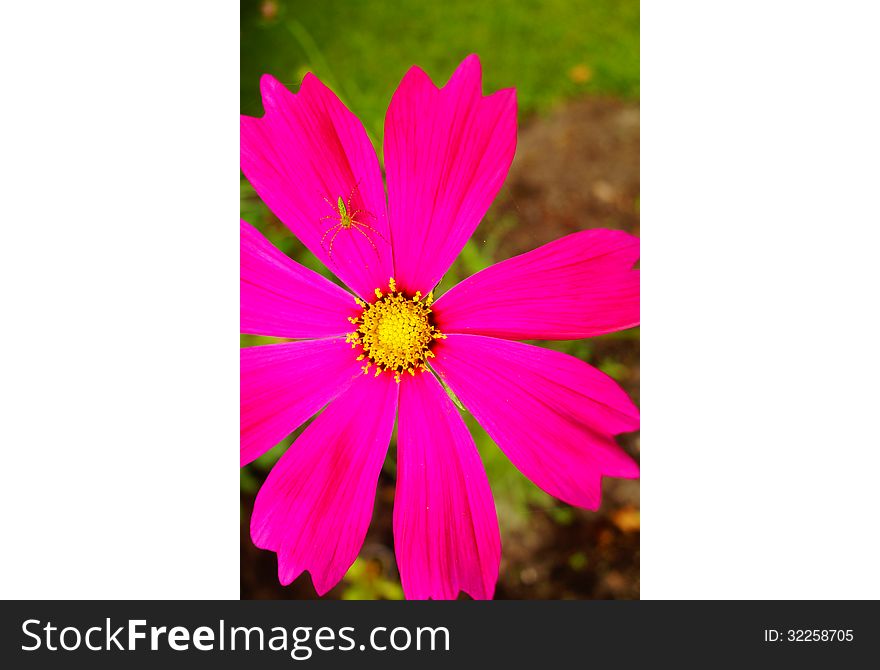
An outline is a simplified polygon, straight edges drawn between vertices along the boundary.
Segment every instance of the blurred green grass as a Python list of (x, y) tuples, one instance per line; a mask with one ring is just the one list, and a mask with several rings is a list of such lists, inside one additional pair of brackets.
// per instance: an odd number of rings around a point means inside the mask
[(521, 111), (526, 114), (547, 109), (562, 100), (589, 92), (636, 99), (639, 94), (639, 2), (635, 0), (483, 0), (448, 0), (436, 3), (419, 0), (351, 0), (295, 1), (270, 3), (259, 0), (246, 0), (241, 7), (241, 110), (243, 114), (260, 115), (259, 76), (268, 72), (296, 88), (305, 72), (312, 71), (327, 84), (356, 112), (374, 138), (381, 138), (385, 110), (395, 88), (409, 66), (419, 65), (438, 83), (445, 82), (458, 63), (469, 53), (478, 53), (483, 63), (485, 90), (516, 87)]
[[(563, 102), (590, 94), (639, 99), (639, 0), (537, 0), (497, 1), (449, 0), (440, 4), (417, 0), (346, 0), (302, 1), (244, 0), (241, 5), (241, 114), (260, 116), (259, 76), (270, 72), (296, 92), (305, 73), (311, 71), (323, 80), (363, 122), (380, 156), (385, 111), (395, 88), (410, 65), (419, 65), (441, 86), (468, 53), (479, 53), (484, 70), (484, 93), (511, 86), (517, 89), (520, 119), (542, 114)], [(472, 417), (465, 415), (489, 475), (503, 529), (526, 523), (531, 506), (547, 510), (559, 524), (571, 523), (572, 510), (539, 490), (515, 469)], [(241, 183), (241, 217), (261, 230), (276, 246), (299, 262), (339, 283), (269, 212), (243, 177)], [(438, 294), (464, 278), (496, 262), (499, 237), (519, 223), (514, 216), (502, 219), (492, 210), (487, 216), (493, 232), (478, 244), (471, 239), (438, 288)], [(344, 597), (402, 597), (398, 587), (363, 576), (370, 573), (361, 561), (351, 568)], [(293, 440), (291, 436), (241, 472), (242, 492), (255, 493), (267, 472)], [(593, 344), (587, 341), (540, 343), (590, 361)], [(625, 366), (613, 359), (591, 360), (613, 378), (625, 373)], [(242, 335), (242, 346), (264, 344), (274, 340)], [(395, 469), (393, 443), (385, 469), (392, 475)], [(609, 336), (638, 340), (638, 329)]]

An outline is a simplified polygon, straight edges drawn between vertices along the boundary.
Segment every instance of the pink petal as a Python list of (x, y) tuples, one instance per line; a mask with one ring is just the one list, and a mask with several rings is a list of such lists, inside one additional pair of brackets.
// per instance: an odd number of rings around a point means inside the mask
[[(265, 203), (324, 264), (362, 297), (370, 296), (376, 288), (386, 286), (392, 270), (384, 188), (376, 154), (360, 121), (313, 75), (307, 74), (297, 94), (292, 94), (273, 77), (266, 75), (260, 80), (265, 114), (262, 118), (241, 117), (241, 169)], [(360, 211), (356, 217), (363, 225), (345, 229), (338, 227), (339, 215), (336, 202), (341, 196), (349, 214)]]
[(241, 333), (292, 338), (313, 338), (343, 334), (353, 329), (347, 318), (359, 310), (352, 296), (315, 272), (296, 263), (276, 248), (252, 226), (241, 220), (240, 304), (241, 308)]
[(384, 149), (395, 260), (395, 278), (400, 287), (412, 293), (417, 290), (426, 293), (437, 284), (487, 211), (505, 179), (515, 151), (516, 137), (516, 102), (514, 89), (499, 91), (487, 97), (481, 95), (481, 71), (479, 59), (473, 55), (465, 59), (444, 88), (438, 89), (421, 69), (413, 67), (406, 74), (393, 97), (386, 115)]
[(362, 374), (345, 393), (335, 400), (303, 433), (285, 453), (271, 472), (256, 498), (251, 524), (252, 539), (258, 547), (278, 552), (279, 580), (287, 585), (308, 569), (318, 594), (324, 594), (342, 578), (355, 559), (362, 544), (371, 518), (378, 477), (389, 445), (397, 403), (398, 386), (388, 374), (376, 378)]
[(240, 352), (240, 411), (241, 433), (241, 466), (246, 465), (280, 442), (327, 403), (347, 388), (353, 379), (363, 374), (355, 353), (342, 337), (242, 348)]
[(546, 492), (570, 504), (596, 510), (601, 502), (601, 476), (638, 478), (638, 466), (615, 442), (612, 436), (638, 428), (638, 411), (622, 389), (607, 376), (579, 359), (547, 349), (510, 341), (471, 335), (454, 334), (436, 344), (432, 364), (453, 391), (520, 471)]
[(569, 235), (532, 251), (496, 264), (468, 278), (451, 289), (436, 302), (434, 310), (439, 330), (444, 333), (471, 333), (513, 339), (579, 339), (636, 326), (639, 322), (639, 271), (632, 268), (639, 255), (639, 239), (621, 231), (596, 229)]
[(426, 373), (403, 380), (400, 391), (400, 413), (398, 433), (398, 467), (394, 514), (395, 551), (404, 591), (408, 599), (454, 599), (462, 589), (476, 599), (490, 599), (493, 594), (500, 564), (500, 538), (494, 504), (486, 475), (473, 440), (456, 409), (433, 375)]

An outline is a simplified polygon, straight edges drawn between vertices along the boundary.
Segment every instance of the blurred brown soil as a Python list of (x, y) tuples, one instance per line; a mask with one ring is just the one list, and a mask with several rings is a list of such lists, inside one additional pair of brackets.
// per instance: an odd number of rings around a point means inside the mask
[[(529, 250), (567, 234), (589, 228), (618, 228), (639, 235), (639, 109), (637, 103), (591, 98), (565, 104), (544, 116), (528, 120), (520, 129), (516, 157), (503, 190), (489, 217), (477, 232), (478, 239), (497, 239), (495, 262)], [(496, 599), (595, 599), (639, 597), (639, 482), (606, 479), (603, 486), (603, 505), (597, 513), (559, 506), (570, 512), (566, 523), (557, 522), (546, 509), (532, 509), (525, 524), (507, 524), (500, 513), (503, 554)], [(308, 598), (316, 596), (307, 574), (286, 588), (277, 582), (275, 554), (254, 548), (247, 531), (254, 497), (242, 494), (241, 597), (247, 599)], [(392, 519), (394, 480), (384, 473), (380, 479), (374, 515), (361, 557), (390, 579), (397, 579), (393, 550)], [(589, 362), (596, 364), (609, 358), (622, 366), (621, 384), (637, 403), (639, 395), (639, 339), (607, 337), (593, 339)], [(638, 433), (621, 437), (621, 445), (638, 460)], [(337, 586), (328, 597), (340, 597), (344, 587)]]
[(602, 98), (589, 98), (562, 106), (545, 117), (534, 119), (520, 130), (516, 156), (507, 181), (488, 225), (479, 229), (476, 235), (488, 238), (507, 212), (515, 215), (519, 225), (505, 231), (498, 249), (498, 260), (530, 250), (564, 235), (590, 228), (608, 228), (621, 229), (639, 235), (639, 109), (637, 104)]

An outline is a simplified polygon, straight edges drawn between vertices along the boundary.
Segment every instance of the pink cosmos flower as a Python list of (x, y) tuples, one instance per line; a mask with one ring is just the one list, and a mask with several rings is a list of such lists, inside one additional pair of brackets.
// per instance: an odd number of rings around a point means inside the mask
[(297, 95), (270, 76), (262, 77), (263, 118), (241, 117), (241, 168), (270, 210), (351, 290), (352, 294), (286, 257), (249, 224), (241, 222), (241, 332), (296, 340), (241, 349), (241, 465), (256, 459), (326, 406), (275, 465), (256, 498), (250, 530), (256, 546), (277, 552), (280, 582), (287, 585), (307, 569), (319, 595), (334, 587), (355, 560), (370, 522), (378, 479), (397, 417), (397, 485), (393, 519), (396, 559), (407, 598), (454, 598), (461, 590), (476, 598), (492, 598), (500, 563), (499, 529), (489, 484), (473, 440), (441, 381), (455, 394), (521, 472), (548, 493), (578, 508), (598, 509), (603, 476), (636, 478), (639, 468), (612, 437), (638, 428), (638, 410), (612, 379), (577, 358), (515, 340), (585, 338), (638, 325), (639, 318), (638, 240), (624, 232), (594, 229), (573, 234), (479, 272), (434, 300), (433, 290), (489, 208), (508, 172), (516, 145), (516, 101), (513, 89), (482, 96), (480, 60), (474, 55), (464, 60), (445, 87), (438, 89), (420, 68), (409, 69), (390, 102), (384, 130), (387, 198), (377, 157), (361, 123), (318, 78), (307, 74)]

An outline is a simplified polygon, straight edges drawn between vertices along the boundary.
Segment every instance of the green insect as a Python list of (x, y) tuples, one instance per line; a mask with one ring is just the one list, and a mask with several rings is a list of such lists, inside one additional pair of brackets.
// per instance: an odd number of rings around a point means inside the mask
[[(388, 244), (383, 236), (376, 228), (363, 220), (364, 216), (377, 220), (376, 215), (366, 210), (352, 208), (352, 200), (358, 188), (357, 183), (353, 188), (346, 202), (340, 195), (335, 205), (325, 196), (324, 200), (335, 212), (322, 217), (321, 221), (329, 219), (334, 221), (324, 233), (321, 239), (321, 245), (332, 261), (333, 245), (339, 233), (343, 231), (356, 231), (368, 241), (378, 257), (379, 251), (371, 236), (371, 233)], [(325, 245), (329, 236), (329, 242)]]

